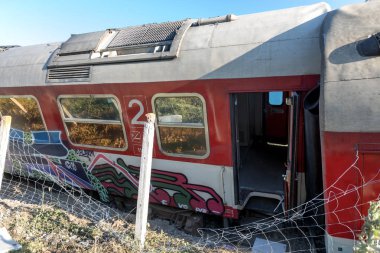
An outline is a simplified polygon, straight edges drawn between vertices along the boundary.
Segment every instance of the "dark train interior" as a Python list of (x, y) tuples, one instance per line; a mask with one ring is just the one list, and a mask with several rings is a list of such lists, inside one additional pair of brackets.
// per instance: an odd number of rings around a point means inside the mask
[(285, 93), (280, 91), (273, 92), (245, 93), (238, 93), (232, 95), (233, 112), (232, 121), (234, 135), (235, 165), (235, 178), (237, 183), (236, 192), (240, 205), (245, 206), (246, 209), (265, 214), (270, 215), (282, 212), (284, 210), (286, 186), (284, 179), (286, 172), (286, 167), (288, 152), (288, 143), (289, 109), (285, 102)]

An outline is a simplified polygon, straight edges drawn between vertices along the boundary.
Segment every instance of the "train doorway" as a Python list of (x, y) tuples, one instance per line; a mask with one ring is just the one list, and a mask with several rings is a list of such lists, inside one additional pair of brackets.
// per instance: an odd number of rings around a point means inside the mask
[(289, 163), (293, 148), (288, 142), (292, 142), (292, 136), (297, 136), (291, 133), (294, 129), (292, 113), (293, 108), (288, 106), (286, 102), (286, 96), (288, 93), (280, 91), (273, 92), (237, 93), (231, 95), (231, 106), (234, 159), (235, 193), (237, 203), (245, 209), (268, 215), (272, 215), (283, 212), (289, 205), (290, 199), (289, 192), (293, 191), (293, 185), (288, 183), (291, 182), (293, 166)]

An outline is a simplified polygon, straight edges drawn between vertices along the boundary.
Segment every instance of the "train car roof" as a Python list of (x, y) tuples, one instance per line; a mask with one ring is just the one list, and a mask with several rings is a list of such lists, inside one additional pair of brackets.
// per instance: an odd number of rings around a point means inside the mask
[(325, 2), (312, 5), (253, 14), (237, 16), (229, 15), (225, 17), (195, 20), (190, 19), (179, 21), (122, 28), (83, 34), (73, 35), (65, 42), (12, 48), (0, 53), (0, 87), (12, 87), (88, 83), (130, 83), (187, 80), (241, 78), (319, 74), (321, 70), (320, 45), (320, 29), (326, 14), (331, 9)]
[[(380, 24), (378, 20), (380, 9), (380, 0), (371, 0), (364, 3), (345, 6), (337, 10), (330, 12), (326, 18), (322, 28), (323, 42), (323, 69), (321, 77), (322, 90), (321, 91), (322, 100), (321, 113), (321, 128), (323, 131), (338, 132), (380, 132), (380, 52), (379, 48), (380, 38)], [(364, 46), (365, 51), (371, 54), (365, 55), (360, 54), (360, 45)], [(371, 53), (371, 49), (376, 51)]]

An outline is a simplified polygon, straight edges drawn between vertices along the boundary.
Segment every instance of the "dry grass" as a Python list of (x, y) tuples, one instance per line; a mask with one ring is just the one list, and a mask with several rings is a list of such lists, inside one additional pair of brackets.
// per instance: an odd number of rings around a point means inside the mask
[[(134, 225), (121, 220), (115, 220), (108, 222), (100, 222), (95, 224), (85, 219), (79, 218), (61, 209), (45, 205), (40, 206), (21, 202), (13, 200), (3, 200), (0, 200), (0, 227), (6, 227), (14, 239), (22, 245), (22, 249), (16, 252), (30, 253), (31, 252), (95, 252), (99, 253), (118, 252), (139, 252), (138, 247), (134, 239)], [(231, 252), (226, 250), (201, 248), (196, 245), (194, 241), (176, 237), (175, 234), (168, 234), (163, 231), (148, 229), (144, 252), (186, 252), (190, 253), (201, 252)]]

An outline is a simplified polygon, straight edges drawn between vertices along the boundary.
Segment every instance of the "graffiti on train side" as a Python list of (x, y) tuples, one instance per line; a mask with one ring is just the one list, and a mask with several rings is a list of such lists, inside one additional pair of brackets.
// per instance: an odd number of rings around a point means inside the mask
[[(151, 177), (151, 186), (150, 201), (154, 203), (198, 211), (199, 212), (217, 214), (223, 214), (224, 210), (223, 202), (221, 198), (212, 188), (200, 185), (190, 184), (186, 176), (180, 173), (176, 173), (153, 169)], [(125, 195), (132, 198), (137, 198), (138, 182), (140, 168), (132, 165), (127, 165), (122, 158), (118, 158), (115, 163), (100, 153), (89, 168), (91, 172), (103, 185), (110, 193), (121, 195)]]
[[(127, 164), (125, 159), (121, 156), (113, 160), (101, 153), (97, 154), (92, 151), (84, 150), (70, 149), (61, 141), (61, 131), (47, 131), (25, 132), (15, 129), (11, 129), (9, 154), (14, 168), (22, 168), (23, 172), (20, 169), (17, 173), (22, 174), (26, 172), (30, 175), (39, 176), (46, 174), (52, 176), (56, 179), (72, 185), (87, 189), (96, 190), (103, 201), (109, 201), (111, 195), (119, 195), (131, 198), (137, 198), (140, 169), (138, 167)], [(151, 202), (169, 206), (192, 210), (199, 212), (219, 215), (224, 213), (224, 206), (222, 198), (210, 187), (190, 183), (184, 174), (153, 169), (152, 171), (150, 200)]]

